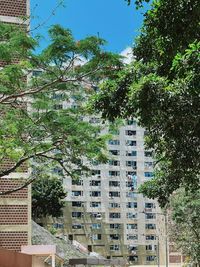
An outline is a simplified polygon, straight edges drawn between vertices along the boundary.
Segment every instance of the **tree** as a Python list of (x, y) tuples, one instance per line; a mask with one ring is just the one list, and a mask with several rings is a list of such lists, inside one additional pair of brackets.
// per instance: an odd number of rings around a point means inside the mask
[(193, 193), (190, 192), (188, 193), (183, 190), (179, 190), (176, 194), (171, 197), (170, 205), (171, 211), (172, 227), (170, 227), (170, 237), (173, 242), (175, 242), (177, 248), (181, 250), (183, 254), (188, 256), (190, 262), (199, 266), (200, 262), (200, 222), (199, 218), (200, 210), (200, 190), (197, 190), (197, 192)]
[(111, 78), (103, 83), (99, 92), (92, 99), (92, 105), (98, 113), (101, 110), (103, 118), (111, 120), (118, 118), (126, 118), (132, 116), (137, 118), (139, 124), (147, 129), (146, 144), (148, 149), (152, 149), (155, 160), (155, 174), (153, 179), (145, 183), (140, 187), (140, 192), (151, 198), (158, 198), (161, 206), (165, 206), (168, 201), (171, 194), (181, 186), (188, 190), (194, 191), (199, 188), (200, 156), (200, 97), (199, 93), (200, 69), (200, 43), (198, 42), (200, 33), (200, 3), (196, 0), (188, 0), (168, 1), (161, 0), (154, 1), (150, 10), (146, 12), (142, 29), (140, 34), (133, 49), (135, 60), (130, 65), (119, 71), (114, 79)]
[[(143, 2), (145, 2), (149, 3), (151, 1), (149, 0), (137, 0), (134, 2), (136, 6), (136, 8), (140, 8), (143, 7)], [(131, 4), (131, 0), (125, 0), (129, 6)]]
[(63, 180), (55, 176), (45, 175), (44, 175), (33, 182), (32, 187), (32, 215), (34, 219), (43, 218), (47, 216), (58, 217), (62, 216), (63, 212), (62, 211), (65, 202), (64, 199), (66, 197), (66, 193), (64, 190), (62, 181)]
[[(41, 53), (34, 53), (39, 41), (28, 35), (22, 27), (18, 28), (12, 25), (0, 24), (0, 39), (4, 41), (0, 43), (0, 62), (5, 65), (0, 71), (0, 109), (2, 115), (0, 119), (0, 178), (13, 172), (21, 170), (24, 164), (30, 165), (32, 161), (45, 165), (50, 169), (56, 164), (62, 167), (67, 175), (76, 176), (83, 170), (88, 170), (88, 166), (83, 163), (83, 159), (90, 161), (95, 159), (103, 162), (107, 160), (105, 154), (105, 136), (99, 136), (99, 127), (94, 126), (83, 120), (82, 116), (86, 114), (84, 104), (88, 96), (94, 91), (93, 87), (99, 79), (114, 76), (116, 71), (122, 67), (120, 57), (111, 53), (103, 51), (101, 47), (105, 44), (104, 40), (98, 37), (92, 36), (79, 41), (75, 41), (70, 31), (58, 25), (52, 26), (49, 31), (50, 43)], [(31, 178), (14, 190), (18, 190), (30, 183), (38, 176), (38, 172), (33, 172)], [(9, 190), (0, 194), (9, 194)], [(6, 160), (10, 164), (4, 164)]]

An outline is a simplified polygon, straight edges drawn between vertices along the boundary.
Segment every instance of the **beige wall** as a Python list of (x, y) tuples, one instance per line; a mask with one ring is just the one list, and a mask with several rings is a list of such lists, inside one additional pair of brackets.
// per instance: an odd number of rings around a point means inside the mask
[(45, 264), (44, 260), (38, 257), (34, 256), (32, 256), (32, 267), (44, 267), (48, 266)]

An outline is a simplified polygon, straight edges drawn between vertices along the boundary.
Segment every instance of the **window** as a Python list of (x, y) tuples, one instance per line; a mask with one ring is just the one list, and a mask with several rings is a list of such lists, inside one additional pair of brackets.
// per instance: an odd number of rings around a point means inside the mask
[(152, 157), (152, 152), (150, 151), (145, 151), (144, 154), (145, 157)]
[(150, 209), (155, 208), (155, 203), (149, 202), (147, 203), (145, 203), (145, 209)]
[(89, 119), (89, 123), (94, 124), (100, 123), (101, 119), (100, 121), (100, 118), (96, 118), (94, 117)]
[(137, 224), (127, 224), (127, 230), (130, 230), (137, 229)]
[(145, 172), (144, 175), (145, 173), (145, 177), (152, 178), (153, 176), (153, 172)]
[(153, 162), (144, 162), (144, 166), (148, 168), (153, 167)]
[(126, 205), (127, 208), (137, 208), (137, 202), (128, 202)]
[(156, 261), (156, 256), (154, 255), (148, 255), (150, 256), (146, 256), (146, 261), (149, 262)]
[(64, 228), (64, 224), (62, 223), (54, 223), (52, 226), (57, 229), (63, 229)]
[(109, 192), (109, 197), (111, 198), (116, 197), (120, 197), (120, 192), (112, 191)]
[(136, 134), (136, 130), (125, 130), (125, 135), (131, 136), (135, 136)]
[(134, 171), (127, 171), (126, 174), (127, 177), (136, 176), (136, 172)]
[(145, 228), (148, 229), (156, 229), (156, 224), (145, 224)]
[(157, 250), (157, 246), (155, 245), (146, 245), (146, 251), (156, 251)]
[(146, 235), (146, 240), (156, 240), (156, 235)]
[(120, 176), (120, 172), (118, 171), (109, 171), (109, 176)]
[(90, 207), (95, 208), (101, 208), (101, 202), (90, 202)]
[(41, 75), (43, 71), (39, 70), (33, 70), (32, 73), (33, 76), (36, 77), (40, 76)]
[(110, 127), (108, 132), (113, 135), (119, 135), (119, 133), (120, 133), (118, 129), (111, 128)]
[(91, 229), (101, 229), (101, 224), (97, 223), (93, 223), (91, 226)]
[(101, 186), (101, 181), (91, 180), (90, 181), (90, 186)]
[(120, 151), (118, 150), (109, 150), (109, 152), (111, 155), (115, 155), (116, 156), (120, 155)]
[(93, 234), (92, 236), (92, 240), (101, 240), (101, 234)]
[[(59, 100), (64, 100), (65, 96), (64, 94), (60, 93), (53, 93), (52, 98), (52, 99)], [(33, 74), (33, 73), (32, 72), (32, 74)]]
[(120, 166), (120, 161), (116, 160), (109, 160), (109, 165), (114, 166)]
[(119, 247), (120, 249), (119, 245), (113, 244), (115, 245), (110, 245), (110, 251), (119, 251)]
[(133, 262), (137, 262), (138, 260), (138, 256), (134, 255), (135, 256), (132, 255), (130, 256), (129, 257), (129, 261)]
[(134, 169), (138, 168), (137, 167), (137, 162), (135, 161), (126, 161), (126, 166), (128, 167), (132, 167)]
[(71, 105), (72, 110), (73, 109), (76, 109), (80, 106), (78, 104), (74, 103)]
[(137, 194), (136, 193), (131, 191), (132, 192), (126, 192), (126, 197), (129, 198), (137, 198)]
[(83, 191), (72, 191), (71, 195), (72, 193), (72, 197), (75, 196), (75, 197), (82, 196), (83, 196)]
[(91, 163), (93, 166), (97, 166), (101, 163), (97, 160), (94, 160), (94, 158), (91, 162)]
[(134, 188), (134, 183), (131, 181), (126, 181), (126, 187), (131, 188), (135, 189)]
[(83, 180), (81, 180), (75, 179), (77, 180), (72, 180), (72, 185), (78, 185), (82, 186), (83, 184)]
[(101, 196), (101, 192), (99, 191), (90, 191), (90, 196), (93, 197), (100, 197)]
[(137, 156), (137, 151), (126, 151), (126, 156)]
[(101, 213), (91, 212), (90, 215), (92, 218), (101, 219), (102, 219), (102, 217)]
[(120, 141), (118, 140), (109, 140), (108, 143), (110, 145), (120, 145)]
[(63, 109), (63, 104), (54, 104), (54, 108), (55, 110), (59, 110)]
[(109, 203), (109, 208), (120, 208), (120, 203)]
[(138, 240), (138, 235), (136, 234), (133, 235), (127, 234), (127, 240)]
[(63, 169), (59, 167), (56, 166), (56, 167), (52, 169), (52, 172), (58, 175), (63, 175)]
[(110, 240), (119, 240), (120, 239), (120, 235), (116, 234), (110, 234)]
[(84, 202), (78, 201), (73, 201), (72, 203), (72, 207), (82, 207), (84, 204)]
[(109, 181), (109, 186), (112, 187), (119, 187), (120, 186), (120, 182), (118, 181)]
[(116, 219), (121, 218), (121, 214), (119, 213), (109, 213), (109, 218), (114, 219)]
[(91, 173), (91, 175), (95, 175), (100, 176), (101, 175), (101, 171), (99, 170), (92, 170)]
[(127, 125), (136, 125), (136, 121), (132, 119), (128, 119), (130, 120), (127, 120)]
[(129, 251), (134, 252), (136, 252), (138, 250), (137, 246), (129, 245), (131, 246), (128, 246)]
[(148, 219), (156, 219), (156, 214), (154, 213), (145, 213), (145, 218)]
[(121, 229), (121, 224), (110, 224), (110, 229)]
[(72, 212), (72, 218), (80, 218), (84, 215), (83, 214), (82, 212)]
[(83, 228), (83, 224), (72, 224), (72, 229), (82, 229)]
[(137, 144), (137, 142), (133, 140), (126, 140), (125, 144), (128, 146), (136, 146)]
[(135, 213), (127, 213), (126, 216), (128, 219), (136, 219), (137, 218), (137, 214)]

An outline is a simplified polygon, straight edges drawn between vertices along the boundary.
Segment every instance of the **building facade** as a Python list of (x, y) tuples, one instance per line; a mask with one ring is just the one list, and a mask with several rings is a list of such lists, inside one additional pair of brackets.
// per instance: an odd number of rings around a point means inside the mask
[[(160, 212), (157, 202), (146, 198), (142, 195), (138, 193), (138, 186), (153, 177), (153, 162), (151, 152), (144, 149), (144, 139), (145, 131), (133, 120), (129, 120), (126, 125), (115, 131), (111, 131), (112, 139), (108, 143), (108, 149), (110, 156), (109, 164), (99, 164), (94, 161), (91, 167), (92, 171), (89, 177), (74, 181), (70, 178), (64, 179), (64, 184), (68, 194), (66, 200), (66, 207), (64, 211), (64, 221), (62, 221), (55, 226), (72, 240), (76, 240), (87, 247), (89, 251), (97, 252), (108, 258), (121, 257), (127, 259), (134, 264), (157, 264), (159, 259), (161, 265), (165, 263), (165, 244), (164, 221)], [(94, 124), (99, 123), (98, 118), (90, 118), (89, 121)], [(108, 133), (109, 129), (105, 129), (102, 133)]]
[[(9, 194), (0, 196), (0, 247), (12, 250), (19, 251), (21, 250), (21, 245), (27, 245), (31, 243), (31, 190), (30, 185), (28, 188), (24, 188), (14, 193)], [(0, 23), (7, 23), (16, 25), (27, 28), (29, 19), (23, 20), (22, 17), (29, 16), (29, 0), (0, 0)], [(14, 189), (22, 185), (29, 175), (27, 166), (24, 164), (18, 172), (13, 173), (0, 179), (0, 191), (5, 191)], [(4, 160), (0, 165), (0, 170), (4, 170), (12, 166), (12, 163), (8, 160)], [(0, 67), (3, 67), (5, 63), (0, 61)]]

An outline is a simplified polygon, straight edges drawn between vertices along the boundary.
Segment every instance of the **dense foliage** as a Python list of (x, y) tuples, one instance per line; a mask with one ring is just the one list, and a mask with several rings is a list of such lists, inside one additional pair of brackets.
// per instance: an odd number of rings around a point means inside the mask
[(66, 197), (66, 193), (63, 188), (63, 185), (62, 180), (57, 177), (55, 177), (46, 175), (41, 177), (40, 177), (35, 181), (33, 182), (32, 187), (32, 214), (33, 218), (37, 220), (37, 219), (47, 217), (45, 216), (59, 217), (63, 215), (62, 209), (64, 206), (64, 202), (65, 204), (64, 198)]
[[(0, 39), (4, 41), (0, 43), (0, 61), (3, 67), (0, 71), (0, 108), (2, 116), (0, 118), (0, 177), (22, 170), (22, 166), (31, 162), (39, 162), (48, 166), (49, 170), (56, 164), (62, 167), (68, 175), (74, 176), (82, 170), (87, 170), (88, 166), (84, 165), (83, 159), (92, 160), (106, 161), (105, 150), (105, 136), (99, 136), (99, 127), (95, 127), (82, 118), (85, 113), (84, 103), (93, 90), (93, 85), (100, 79), (114, 76), (116, 71), (120, 69), (122, 65), (120, 57), (108, 52), (104, 52), (101, 48), (105, 41), (95, 36), (88, 37), (82, 40), (76, 41), (69, 30), (56, 25), (49, 30), (50, 44), (39, 54), (33, 53), (38, 44), (37, 40), (28, 35), (23, 28), (0, 23)], [(38, 176), (38, 172), (33, 173), (31, 179), (26, 182), (29, 183)], [(0, 194), (10, 193), (7, 191)]]
[(153, 150), (155, 159), (155, 176), (152, 180), (148, 181), (141, 187), (140, 191), (150, 198), (158, 198), (162, 207), (167, 203), (171, 194), (182, 185), (187, 190), (195, 191), (199, 186), (200, 164), (199, 160), (200, 156), (200, 96), (199, 92), (200, 82), (200, 44), (199, 40), (200, 30), (200, 2), (196, 0), (188, 0), (168, 1), (160, 0), (153, 2), (150, 10), (146, 12), (143, 26), (140, 34), (133, 49), (135, 60), (128, 66), (118, 72), (117, 77), (108, 79), (102, 84), (101, 89), (93, 99), (93, 105), (97, 111), (101, 111), (103, 117), (112, 120), (119, 118), (126, 118), (132, 116), (137, 118), (139, 124), (147, 129), (146, 144), (148, 148)]
[(181, 250), (183, 254), (188, 256), (188, 261), (193, 263), (200, 264), (200, 222), (199, 218), (200, 210), (200, 190), (198, 190), (194, 193), (188, 192), (183, 191), (185, 190), (179, 190), (171, 199), (171, 209), (172, 227), (170, 227), (170, 236), (172, 241), (176, 243), (176, 248)]

